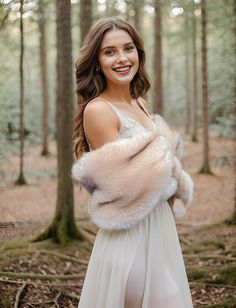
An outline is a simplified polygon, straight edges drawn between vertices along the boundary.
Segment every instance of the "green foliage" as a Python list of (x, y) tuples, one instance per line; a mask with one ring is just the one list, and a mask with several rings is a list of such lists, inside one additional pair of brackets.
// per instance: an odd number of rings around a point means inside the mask
[[(211, 127), (219, 132), (220, 136), (234, 137), (235, 122), (234, 109), (234, 71), (235, 65), (233, 28), (235, 24), (233, 12), (233, 0), (216, 0), (207, 2), (208, 30), (207, 40), (208, 44), (209, 111)], [(191, 1), (180, 0), (176, 1), (169, 0), (162, 2), (163, 71), (165, 115), (172, 124), (184, 124), (185, 97), (185, 40), (189, 39), (189, 52), (190, 62), (192, 61), (191, 38), (192, 33), (191, 26), (192, 19), (191, 14)], [(18, 131), (19, 125), (19, 52), (20, 39), (17, 0), (6, 2), (0, 1), (0, 28), (1, 36), (0, 47), (1, 51), (0, 58), (1, 63), (0, 72), (0, 144), (1, 148), (0, 161), (7, 159), (13, 153), (19, 153)], [(24, 62), (25, 80), (25, 127), (30, 133), (26, 138), (25, 149), (36, 143), (41, 143), (41, 120), (42, 104), (39, 59), (39, 42), (37, 6), (37, 1), (27, 1), (25, 5), (26, 14), (24, 19), (25, 27), (25, 58)], [(45, 0), (45, 17), (47, 41), (49, 95), (49, 128), (50, 138), (55, 138), (55, 105), (56, 55), (56, 35), (55, 26), (56, 18), (54, 1)], [(147, 54), (146, 61), (148, 73), (153, 81), (152, 63), (153, 59), (153, 1), (140, 1), (142, 33)], [(79, 19), (79, 2), (72, 4), (73, 63), (75, 63), (79, 55), (80, 35), (78, 17)], [(199, 107), (198, 114), (201, 121), (201, 42), (199, 4), (195, 8), (197, 31), (197, 57), (198, 67)], [(97, 1), (93, 1), (94, 22), (101, 17), (111, 14), (113, 1), (109, 0), (108, 11), (99, 11)], [(127, 1), (128, 11), (126, 15), (130, 22), (133, 23), (133, 1)], [(8, 136), (8, 123), (12, 123), (15, 132)], [(125, 17), (124, 13), (119, 12), (119, 7), (115, 5), (114, 14)], [(189, 21), (189, 28), (186, 30), (186, 15)], [(147, 97), (151, 105), (151, 90)], [(190, 85), (192, 82), (192, 68), (190, 74)], [(178, 14), (172, 14), (177, 7)]]

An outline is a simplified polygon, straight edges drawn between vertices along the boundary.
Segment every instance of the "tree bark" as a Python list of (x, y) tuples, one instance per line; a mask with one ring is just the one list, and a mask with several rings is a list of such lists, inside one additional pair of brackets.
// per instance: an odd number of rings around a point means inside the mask
[(134, 18), (134, 26), (137, 31), (141, 34), (141, 26), (140, 19), (141, 19), (140, 12), (141, 7), (142, 9), (141, 1), (139, 0), (133, 0), (133, 8), (135, 13)]
[(196, 40), (196, 25), (195, 8), (195, 4), (194, 0), (192, 0), (192, 26), (192, 39), (193, 59), (193, 114), (192, 112), (193, 117), (192, 121), (193, 125), (192, 130), (192, 140), (193, 142), (197, 142), (197, 119), (198, 99), (198, 93), (197, 89), (198, 85), (197, 78), (197, 59)]
[(80, 26), (81, 42), (81, 46), (83, 42), (85, 36), (92, 24), (92, 0), (80, 0)]
[(208, 125), (208, 93), (207, 72), (207, 43), (206, 39), (207, 33), (206, 27), (207, 28), (206, 4), (205, 0), (201, 0), (201, 22), (202, 38), (201, 36), (202, 44), (202, 48), (201, 52), (202, 60), (202, 97), (203, 103), (202, 107), (203, 115), (203, 137), (204, 141), (203, 152), (203, 165), (200, 171), (200, 173), (211, 174), (211, 172), (209, 162), (209, 146)]
[(16, 185), (25, 185), (26, 181), (24, 175), (24, 70), (23, 66), (24, 58), (24, 31), (23, 16), (24, 10), (23, 6), (24, 4), (24, 0), (20, 0), (20, 61), (19, 65), (20, 79), (20, 169), (18, 178), (16, 181)]
[[(232, 215), (226, 222), (231, 225), (236, 225), (236, 200), (234, 200), (234, 210)], [(233, 11), (234, 21), (233, 30), (235, 38), (236, 38), (236, 4), (235, 0), (233, 6)], [(236, 73), (234, 76), (234, 92), (235, 108), (234, 113), (236, 117)], [(235, 175), (236, 173), (236, 161), (234, 158), (234, 165)], [(234, 41), (234, 45), (235, 55), (236, 53), (236, 39)], [(235, 192), (236, 190), (236, 181), (235, 183)]]
[(161, 115), (163, 115), (164, 110), (163, 105), (163, 96), (162, 75), (162, 42), (161, 33), (162, 29), (161, 14), (161, 5), (160, 0), (155, 0), (154, 5), (155, 10), (154, 25), (154, 50), (153, 69), (154, 67), (153, 76), (153, 113), (157, 113)]
[(39, 0), (38, 4), (39, 6), (39, 27), (40, 43), (39, 41), (40, 49), (40, 57), (41, 77), (42, 97), (43, 101), (42, 116), (42, 149), (41, 155), (46, 156), (49, 154), (48, 147), (48, 106), (49, 102), (48, 95), (48, 90), (47, 69), (47, 63), (46, 44), (45, 27), (44, 6), (43, 0)]
[(190, 70), (189, 65), (189, 22), (188, 9), (186, 9), (185, 24), (186, 29), (185, 46), (185, 70), (186, 88), (186, 97), (185, 116), (185, 133), (188, 134), (189, 134), (190, 128), (190, 114), (191, 110), (190, 105), (190, 90), (189, 79), (190, 75), (189, 70)]
[(57, 132), (58, 174), (57, 195), (56, 210), (54, 218), (51, 224), (35, 241), (43, 240), (52, 237), (57, 242), (65, 244), (72, 238), (83, 240), (84, 236), (79, 231), (76, 226), (74, 215), (73, 185), (71, 175), (71, 169), (73, 160), (72, 147), (73, 106), (72, 83), (72, 52), (71, 29), (71, 11), (70, 0), (56, 0), (57, 16), (57, 105), (56, 120)]

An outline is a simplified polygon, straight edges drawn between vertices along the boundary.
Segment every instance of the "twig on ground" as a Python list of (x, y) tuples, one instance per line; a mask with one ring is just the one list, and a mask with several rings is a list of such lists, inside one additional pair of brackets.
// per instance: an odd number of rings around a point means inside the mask
[(236, 291), (236, 286), (231, 285), (217, 284), (212, 283), (198, 282), (190, 282), (189, 284), (194, 287), (195, 286), (204, 286), (213, 287), (226, 288), (235, 289)]
[(38, 280), (36, 279), (43, 280), (76, 280), (81, 278), (84, 277), (84, 274), (76, 275), (46, 275), (30, 273), (22, 273), (10, 272), (6, 272), (0, 271), (0, 277), (5, 277), (14, 278), (25, 279)]
[(21, 286), (20, 287), (17, 292), (14, 305), (14, 308), (18, 308), (19, 306), (19, 301), (20, 301), (23, 290), (26, 288), (27, 283), (25, 283)]
[[(52, 286), (51, 282), (45, 283), (38, 281), (29, 281), (28, 279), (27, 283), (28, 285), (41, 286), (46, 286), (50, 287)], [(53, 286), (60, 287), (77, 287), (78, 285), (78, 283), (57, 283), (53, 282)], [(0, 282), (16, 284), (20, 284), (20, 285), (25, 283), (25, 281), (5, 279), (1, 279), (0, 277)]]
[(98, 231), (94, 231), (87, 227), (82, 225), (80, 225), (80, 229), (81, 228), (88, 233), (94, 236), (96, 236), (97, 232)]
[(59, 287), (52, 286), (52, 289), (56, 290), (60, 292), (61, 292), (61, 294), (70, 298), (73, 299), (79, 300), (80, 298), (81, 297), (73, 293), (71, 293), (67, 291), (66, 291), (63, 289), (57, 288)]
[(43, 251), (40, 251), (40, 253), (45, 254), (52, 255), (61, 259), (62, 260), (76, 262), (84, 265), (88, 265), (88, 262), (83, 260), (81, 260), (78, 258), (65, 255), (60, 253), (44, 250), (41, 250)]
[(59, 297), (61, 296), (61, 292), (58, 292), (58, 293), (53, 301), (58, 308), (60, 308), (57, 301), (58, 301)]
[(206, 260), (211, 259), (215, 259), (231, 261), (236, 261), (236, 258), (232, 257), (225, 256), (219, 255), (208, 255), (194, 254), (196, 255), (190, 254), (184, 254), (184, 258), (193, 259), (197, 258), (200, 259), (204, 260), (204, 259)]
[(191, 245), (192, 243), (186, 239), (182, 236), (178, 237), (180, 238), (180, 242), (181, 242), (187, 246)]

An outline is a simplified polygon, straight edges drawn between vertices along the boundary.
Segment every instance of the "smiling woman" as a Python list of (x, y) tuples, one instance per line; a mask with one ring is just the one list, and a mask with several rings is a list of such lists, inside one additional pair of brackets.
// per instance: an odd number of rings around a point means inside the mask
[(101, 69), (107, 81), (107, 85), (112, 86), (112, 84), (129, 84), (131, 82), (138, 70), (139, 64), (139, 59), (137, 50), (130, 36), (125, 30), (116, 29), (106, 33), (103, 38), (100, 48), (98, 56), (98, 61)]
[(78, 106), (74, 131), (74, 147), (77, 158), (72, 170), (73, 176), (90, 194), (88, 210), (92, 220), (99, 228), (94, 244), (85, 279), (78, 308), (192, 308), (192, 302), (182, 255), (171, 209), (169, 202), (175, 197), (186, 203), (192, 198), (192, 183), (190, 177), (184, 172), (178, 159), (181, 152), (181, 140), (178, 134), (172, 131), (161, 117), (157, 116), (155, 121), (145, 107), (146, 103), (143, 98), (150, 86), (144, 66), (145, 54), (142, 39), (134, 28), (119, 18), (107, 18), (101, 20), (91, 28), (86, 37), (76, 67)]

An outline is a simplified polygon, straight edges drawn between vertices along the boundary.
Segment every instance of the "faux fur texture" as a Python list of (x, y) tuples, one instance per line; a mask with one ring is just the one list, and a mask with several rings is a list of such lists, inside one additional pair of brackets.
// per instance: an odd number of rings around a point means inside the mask
[(182, 136), (177, 132), (171, 129), (168, 125), (164, 119), (164, 118), (159, 115), (155, 114), (151, 114), (152, 121), (155, 123), (157, 133), (160, 135), (164, 136), (169, 142), (171, 146), (173, 154), (177, 156), (180, 160), (182, 158), (184, 150), (183, 141)]
[(84, 153), (80, 159), (74, 163), (72, 170), (72, 176), (89, 192), (91, 196), (88, 203), (88, 210), (92, 220), (98, 227), (109, 230), (114, 229), (126, 229), (136, 224), (149, 214), (158, 203), (166, 201), (175, 194), (186, 204), (191, 199), (192, 191), (192, 182), (190, 177), (182, 169), (181, 163), (177, 157), (181, 157), (181, 141), (177, 133), (173, 133), (168, 126), (166, 128), (164, 122), (159, 119), (156, 132), (146, 132), (135, 136), (131, 138), (121, 138), (115, 141), (107, 143), (99, 148), (90, 152)]

